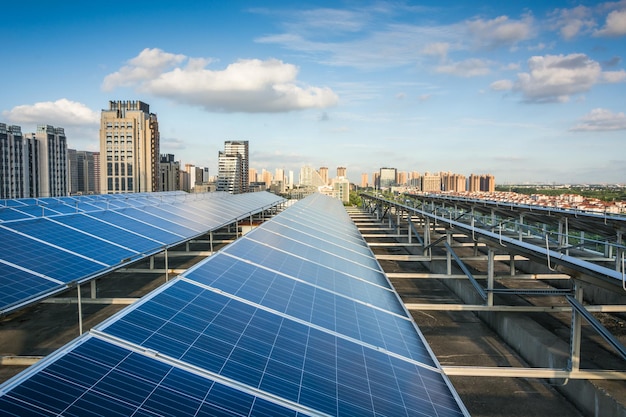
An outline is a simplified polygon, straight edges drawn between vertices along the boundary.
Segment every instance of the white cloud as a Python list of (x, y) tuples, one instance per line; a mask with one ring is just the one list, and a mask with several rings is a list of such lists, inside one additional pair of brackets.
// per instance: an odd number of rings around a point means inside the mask
[[(569, 101), (570, 96), (587, 92), (596, 84), (601, 82), (614, 83), (626, 80), (626, 75), (623, 71), (603, 72), (599, 63), (591, 59), (584, 54), (571, 54), (569, 55), (557, 55), (533, 56), (528, 61), (529, 72), (518, 74), (517, 79), (512, 85), (512, 90), (520, 92), (524, 97), (524, 101), (540, 103)], [(503, 79), (492, 84), (492, 89), (504, 89), (507, 85)]]
[(104, 91), (111, 91), (118, 87), (125, 87), (132, 86), (136, 83), (149, 79), (158, 77), (165, 70), (183, 62), (186, 58), (184, 55), (167, 53), (157, 48), (150, 49), (146, 48), (136, 57), (128, 61), (128, 65), (124, 66), (120, 70), (105, 77), (102, 87)]
[(513, 87), (513, 82), (509, 80), (500, 80), (493, 82), (490, 86), (490, 88), (495, 91), (507, 91), (512, 89)]
[(470, 34), (473, 37), (475, 45), (480, 48), (493, 48), (507, 46), (513, 46), (522, 41), (529, 39), (532, 35), (533, 18), (529, 15), (520, 20), (514, 20), (510, 19), (506, 16), (500, 16), (490, 20), (476, 19), (467, 22), (467, 27)]
[(581, 33), (588, 31), (596, 25), (592, 17), (592, 9), (581, 5), (571, 9), (557, 9), (552, 15), (552, 19), (549, 20), (550, 26), (558, 28), (562, 38), (568, 40), (572, 39)]
[(100, 117), (99, 113), (93, 111), (83, 104), (63, 98), (53, 102), (40, 102), (30, 105), (23, 105), (17, 106), (10, 110), (2, 113), (4, 117), (12, 122), (17, 123), (50, 124), (58, 127), (99, 125)]
[(606, 19), (605, 25), (594, 33), (595, 36), (603, 36), (616, 37), (626, 35), (626, 9), (622, 10), (615, 10), (609, 13)]
[(581, 119), (581, 123), (570, 129), (570, 131), (607, 131), (626, 130), (626, 115), (622, 112), (618, 113), (614, 113), (609, 110), (600, 108), (596, 108), (582, 118)]
[(489, 62), (481, 59), (473, 58), (462, 61), (439, 66), (436, 68), (436, 72), (449, 74), (464, 77), (470, 77), (486, 75), (490, 72)]
[(106, 77), (103, 84), (103, 88), (122, 86), (133, 87), (136, 91), (166, 98), (179, 103), (204, 107), (207, 111), (228, 112), (282, 112), (312, 108), (323, 108), (335, 105), (339, 98), (330, 88), (302, 86), (297, 82), (298, 67), (275, 59), (262, 60), (254, 59), (243, 59), (229, 65), (221, 70), (213, 70), (206, 68), (211, 59), (193, 58), (167, 53), (158, 49), (146, 49), (119, 71)]

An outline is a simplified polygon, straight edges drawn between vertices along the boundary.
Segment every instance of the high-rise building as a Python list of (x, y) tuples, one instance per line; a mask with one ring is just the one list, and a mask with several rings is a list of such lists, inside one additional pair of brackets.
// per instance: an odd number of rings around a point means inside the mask
[(368, 187), (368, 174), (366, 173), (362, 173), (361, 176), (361, 187), (364, 187), (362, 188)]
[(441, 181), (441, 177), (438, 173), (436, 174), (430, 174), (429, 172), (425, 172), (421, 179), (421, 190), (425, 192), (437, 192), (441, 191), (442, 184)]
[(23, 137), (20, 126), (8, 126), (4, 123), (0, 123), (0, 199), (7, 199), (33, 197), (29, 193), (29, 175), (28, 152), (27, 142)]
[(150, 112), (149, 105), (140, 101), (109, 101), (109, 110), (102, 110), (100, 132), (100, 149), (101, 173), (100, 186), (102, 193), (154, 192), (159, 190), (160, 138), (157, 115)]
[(494, 176), (490, 174), (485, 174), (487, 175), (481, 175), (480, 180), (480, 187), (481, 191), (493, 193), (495, 190), (495, 178)]
[(466, 191), (466, 177), (462, 175), (448, 172), (442, 174), (442, 190), (446, 191), (450, 191), (459, 192)]
[(306, 165), (301, 167), (299, 180), (299, 184), (302, 186), (308, 186), (319, 187), (327, 184), (323, 180), (319, 173), (310, 166)]
[(224, 148), (224, 155), (240, 155), (241, 159), (241, 171), (239, 175), (239, 179), (240, 183), (238, 187), (241, 190), (238, 192), (248, 192), (249, 180), (249, 141), (225, 141)]
[(224, 191), (233, 194), (237, 194), (242, 193), (242, 180), (241, 176), (243, 171), (242, 166), (242, 157), (239, 153), (230, 154), (220, 151), (218, 155), (218, 168), (217, 191)]
[(397, 178), (396, 183), (399, 185), (403, 186), (407, 184), (407, 173), (405, 172), (398, 172), (397, 174)]
[(254, 168), (249, 168), (249, 183), (253, 183), (257, 182), (257, 170)]
[(347, 171), (346, 167), (337, 167), (337, 177), (347, 177)]
[(324, 183), (325, 184), (329, 184), (328, 167), (320, 167), (318, 172)]
[(379, 173), (379, 188), (383, 189), (384, 188), (389, 188), (396, 185), (397, 177), (397, 172), (396, 168), (392, 168), (384, 167), (385, 168), (380, 168)]
[(348, 179), (344, 177), (340, 176), (332, 180), (331, 184), (333, 189), (336, 193), (337, 198), (341, 200), (342, 202), (347, 203), (349, 202), (350, 187), (350, 183)]
[(181, 183), (181, 177), (180, 162), (175, 160), (174, 154), (164, 154), (160, 156), (160, 164), (159, 162), (160, 170), (160, 191), (173, 191), (181, 189), (180, 187)]
[(69, 194), (68, 169), (67, 139), (63, 128), (58, 128), (48, 125), (38, 125), (36, 133), (32, 134), (32, 138), (37, 139), (39, 150), (38, 167), (39, 177), (39, 197), (53, 197), (66, 196)]
[(97, 190), (96, 185), (98, 181), (96, 174), (96, 162), (99, 157), (99, 153), (87, 151), (79, 151), (68, 148), (69, 191), (71, 195), (78, 194), (96, 194)]

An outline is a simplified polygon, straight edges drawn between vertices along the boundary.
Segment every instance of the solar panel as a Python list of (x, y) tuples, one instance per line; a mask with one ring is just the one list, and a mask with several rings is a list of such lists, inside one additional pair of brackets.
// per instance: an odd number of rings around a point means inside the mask
[[(0, 408), (16, 415), (39, 412), (44, 414), (171, 415), (226, 415), (447, 416), (468, 416), (467, 412), (412, 319), (403, 308), (378, 265), (362, 265), (368, 257), (346, 248), (343, 257), (310, 245), (304, 245), (269, 230), (277, 225), (298, 231), (297, 218), (291, 223), (272, 220), (138, 301), (27, 372), (0, 386)], [(316, 194), (295, 205), (300, 215), (328, 224), (318, 212), (339, 213), (340, 202)], [(336, 248), (341, 241), (327, 236)], [(289, 268), (290, 263), (298, 264), (298, 268)]]
[[(50, 288), (50, 294), (56, 293), (65, 284), (88, 281), (113, 269), (153, 254), (236, 221), (241, 218), (281, 202), (281, 197), (268, 193), (251, 193), (244, 197), (223, 193), (208, 193), (195, 195), (190, 199), (187, 193), (174, 192), (170, 193), (154, 193), (12, 200), (5, 200), (0, 210), (0, 241), (10, 243), (0, 247), (0, 263), (15, 267), (19, 272), (8, 273), (0, 279), (0, 310), (6, 312), (11, 308), (45, 296), (45, 290)], [(24, 283), (32, 286), (32, 290), (24, 289)], [(45, 279), (55, 280), (51, 286)]]

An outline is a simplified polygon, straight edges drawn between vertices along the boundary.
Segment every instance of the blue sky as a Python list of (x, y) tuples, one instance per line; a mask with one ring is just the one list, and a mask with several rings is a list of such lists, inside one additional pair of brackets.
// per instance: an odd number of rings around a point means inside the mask
[(327, 166), (332, 174), (337, 166), (346, 166), (350, 180), (360, 183), (360, 174), (391, 166), (403, 171), (493, 174), (498, 184), (531, 182), (584, 183), (626, 183), (626, 0), (618, 1), (292, 1), (137, 1), (97, 5), (82, 1), (19, 1), (3, 3), (0, 122), (22, 126), (22, 132), (32, 132), (38, 123), (64, 127), (71, 148), (97, 151), (100, 111), (108, 107), (108, 100), (143, 100), (159, 118), (162, 153), (172, 153), (183, 162), (207, 167), (216, 174), (217, 155), (225, 140), (250, 140), (250, 166), (258, 170), (282, 168), (298, 173), (301, 165)]

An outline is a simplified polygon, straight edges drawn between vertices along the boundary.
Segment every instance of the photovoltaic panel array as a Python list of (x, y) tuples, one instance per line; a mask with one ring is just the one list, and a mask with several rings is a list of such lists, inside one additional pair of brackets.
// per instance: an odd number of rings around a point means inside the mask
[(0, 408), (8, 415), (68, 416), (72, 415), (143, 416), (426, 416), (455, 417), (469, 415), (416, 326), (340, 202), (317, 193), (301, 201), (90, 331), (0, 387)]
[(265, 210), (284, 201), (281, 197), (265, 192), (241, 194), (215, 193), (193, 194), (172, 192), (164, 193), (124, 194), (17, 200), (3, 200), (0, 209), (0, 241), (4, 243), (0, 249), (0, 312), (6, 313), (67, 289), (70, 284), (85, 282), (118, 268), (229, 224)]

